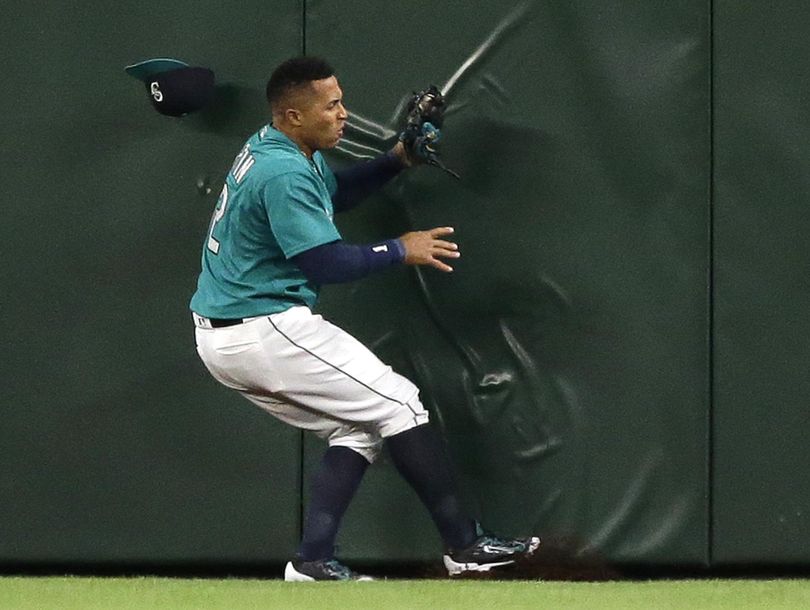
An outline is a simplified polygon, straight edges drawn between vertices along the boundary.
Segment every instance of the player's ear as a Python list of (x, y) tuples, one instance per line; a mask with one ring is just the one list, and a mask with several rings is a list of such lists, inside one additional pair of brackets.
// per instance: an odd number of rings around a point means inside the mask
[(284, 117), (288, 123), (294, 126), (300, 126), (302, 123), (302, 114), (298, 109), (289, 108), (284, 111)]

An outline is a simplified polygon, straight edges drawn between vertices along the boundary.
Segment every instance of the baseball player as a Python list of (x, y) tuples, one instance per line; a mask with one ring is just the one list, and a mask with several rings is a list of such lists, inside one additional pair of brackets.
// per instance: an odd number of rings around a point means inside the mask
[[(203, 245), (202, 270), (191, 302), (198, 354), (214, 378), (284, 422), (324, 438), (329, 445), (311, 481), (311, 494), (299, 549), (285, 569), (285, 581), (365, 580), (334, 558), (334, 545), (340, 521), (366, 470), (385, 445), (397, 470), (411, 485), (428, 510), (445, 544), (444, 562), (450, 575), (507, 565), (536, 551), (539, 538), (505, 539), (483, 533), (478, 524), (462, 512), (443, 441), (431, 426), (415, 385), (392, 370), (352, 336), (312, 312), (321, 285), (355, 280), (371, 273), (399, 265), (427, 265), (448, 273), (459, 252), (450, 227), (438, 227), (368, 244), (344, 243), (332, 215), (350, 208), (406, 168), (423, 161), (435, 136), (433, 126), (404, 134), (391, 151), (377, 158), (333, 174), (319, 151), (338, 145), (347, 117), (339, 84), (330, 65), (318, 58), (302, 57), (286, 61), (273, 72), (266, 89), (273, 120), (248, 139), (229, 170)], [(427, 114), (436, 117), (435, 106)]]

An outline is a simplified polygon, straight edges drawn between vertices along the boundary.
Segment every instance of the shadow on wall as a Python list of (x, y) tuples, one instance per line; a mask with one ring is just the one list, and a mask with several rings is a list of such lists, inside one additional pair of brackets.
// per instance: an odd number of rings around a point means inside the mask
[(224, 136), (245, 137), (253, 131), (264, 121), (270, 119), (264, 92), (258, 89), (225, 83), (216, 86), (212, 99), (205, 108), (194, 114), (185, 117), (193, 129), (206, 133), (213, 133)]
[[(421, 269), (415, 269), (420, 298), (435, 330), (448, 344), (441, 367), (424, 360), (419, 344), (408, 345), (420, 386), (427, 395), (442, 397), (432, 407), (438, 412), (464, 474), (480, 492), (475, 501), (479, 515), (488, 523), (501, 518), (505, 526), (520, 523), (525, 532), (552, 521), (550, 514), (576, 516), (582, 507), (569, 505), (582, 495), (565, 491), (572, 482), (584, 480), (579, 472), (587, 465), (573, 462), (589, 454), (574, 447), (585, 436), (581, 389), (566, 371), (566, 350), (577, 341), (577, 312), (570, 293), (548, 268), (543, 237), (543, 206), (555, 206), (554, 193), (536, 175), (556, 153), (552, 144), (542, 131), (482, 117), (453, 123), (453, 160), (464, 179), (457, 185), (435, 179), (433, 195), (421, 184), (406, 185), (401, 194), (404, 202), (436, 201), (453, 222), (463, 243), (463, 266), (451, 277), (440, 277)], [(404, 204), (413, 228), (435, 224), (424, 219), (436, 213), (422, 206)], [(554, 466), (553, 456), (564, 453), (565, 469)]]

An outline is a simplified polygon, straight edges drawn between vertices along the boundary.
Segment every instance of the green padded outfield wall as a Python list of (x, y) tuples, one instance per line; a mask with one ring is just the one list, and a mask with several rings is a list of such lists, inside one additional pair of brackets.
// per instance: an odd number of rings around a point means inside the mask
[[(454, 225), (462, 255), (453, 274), (392, 272), (343, 289), (328, 289), (321, 308), (421, 386), (424, 399), (450, 441), (468, 506), (486, 525), (499, 531), (564, 536), (618, 561), (699, 564), (707, 562), (707, 253), (709, 128), (708, 15), (706, 2), (418, 2), (381, 4), (367, 0), (307, 2), (307, 52), (334, 58), (352, 118), (337, 163), (391, 145), (395, 113), (405, 94), (433, 82), (448, 91), (445, 161), (463, 177), (459, 182), (431, 167), (400, 176), (374, 204), (351, 214), (340, 224), (349, 239), (366, 240), (439, 225)], [(422, 559), (435, 557), (440, 544), (423, 509), (390, 467), (372, 472), (350, 512), (340, 546), (344, 557)], [(307, 440), (308, 466), (322, 447)]]
[[(31, 3), (9, 0), (0, 30), (5, 86), (0, 111), (4, 219), (0, 380), (0, 565), (81, 564), (200, 565), (276, 564), (291, 556), (299, 534), (303, 481), (324, 447), (279, 424), (209, 378), (196, 356), (187, 302), (193, 291), (202, 240), (225, 172), (245, 137), (266, 119), (262, 86), (278, 61), (304, 51), (326, 55), (336, 65), (352, 118), (343, 144), (328, 156), (338, 166), (390, 147), (406, 94), (434, 82), (449, 93), (443, 158), (462, 180), (423, 167), (399, 177), (368, 204), (338, 220), (347, 239), (365, 241), (438, 225), (453, 225), (463, 253), (453, 276), (404, 268), (324, 291), (321, 310), (418, 383), (434, 419), (448, 439), (467, 507), (490, 528), (515, 534), (533, 531), (595, 551), (611, 561), (673, 566), (806, 561), (808, 479), (802, 476), (807, 324), (802, 236), (807, 115), (805, 109), (808, 10), (795, 1), (764, 9), (753, 3), (646, 0), (379, 2), (368, 0), (248, 0), (229, 12), (214, 2)], [(435, 560), (440, 544), (423, 509), (384, 458), (364, 482), (339, 541), (342, 557), (370, 561)], [(209, 109), (181, 120), (154, 113), (141, 84), (123, 74), (125, 64), (156, 56), (174, 57), (215, 70), (219, 89)]]
[[(186, 0), (167, 2), (27, 2), (8, 0), (0, 29), (4, 70), (0, 117), (3, 195), (2, 334), (3, 354), (0, 366), (0, 563), (204, 563), (280, 561), (294, 551), (299, 529), (301, 436), (248, 408), (209, 378), (196, 356), (187, 303), (194, 287), (202, 239), (225, 172), (245, 136), (263, 119), (263, 78), (279, 60), (302, 49), (302, 27), (299, 0), (239, 2), (239, 13)], [(222, 87), (215, 104), (204, 114), (179, 121), (156, 114), (141, 84), (123, 73), (124, 65), (155, 56), (172, 56), (216, 70)]]
[(723, 1), (715, 2), (715, 59), (714, 63), (715, 117), (715, 350), (713, 518), (713, 560), (719, 564), (769, 563), (774, 564), (810, 563), (810, 478), (808, 474), (808, 430), (810, 398), (810, 296), (808, 235), (810, 231), (810, 79), (807, 66), (810, 59), (810, 4), (796, 0), (766, 3)]

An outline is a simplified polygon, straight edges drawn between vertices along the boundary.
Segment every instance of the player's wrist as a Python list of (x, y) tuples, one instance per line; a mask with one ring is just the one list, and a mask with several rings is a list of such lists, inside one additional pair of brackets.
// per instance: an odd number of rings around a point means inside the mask
[(388, 151), (387, 155), (393, 160), (399, 163), (400, 167), (403, 169), (411, 167), (413, 163), (408, 154), (402, 141), (398, 141), (392, 149)]
[(407, 251), (404, 244), (400, 238), (395, 238), (397, 239), (392, 239), (387, 242), (390, 246), (394, 254), (395, 262), (401, 264), (405, 262)]

